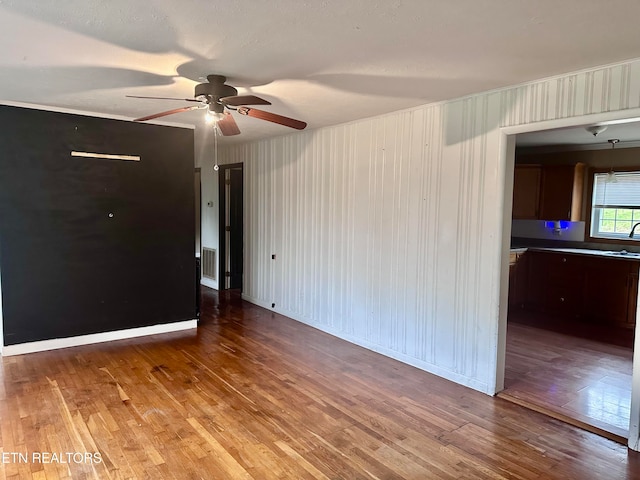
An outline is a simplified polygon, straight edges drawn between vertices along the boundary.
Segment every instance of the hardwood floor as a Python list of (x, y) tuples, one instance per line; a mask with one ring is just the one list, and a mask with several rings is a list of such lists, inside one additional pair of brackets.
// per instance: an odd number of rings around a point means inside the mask
[(580, 338), (516, 323), (511, 321), (508, 325), (505, 379), (505, 389), (500, 395), (504, 398), (509, 398), (563, 419), (604, 435), (626, 444), (629, 432), (632, 374), (632, 349), (584, 338)]
[[(3, 358), (0, 369), (0, 441), (2, 445), (0, 478), (21, 479), (93, 478), (264, 479), (575, 479), (640, 479), (640, 455), (619, 444), (497, 398), (490, 397), (345, 342), (294, 321), (239, 300), (237, 294), (204, 290), (202, 322), (196, 333), (178, 333), (14, 357)], [(90, 455), (76, 463), (73, 453)]]

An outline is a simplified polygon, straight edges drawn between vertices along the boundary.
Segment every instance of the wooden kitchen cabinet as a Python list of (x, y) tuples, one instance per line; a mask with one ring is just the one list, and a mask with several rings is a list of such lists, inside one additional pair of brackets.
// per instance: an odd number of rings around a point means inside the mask
[(573, 318), (581, 318), (583, 309), (581, 305), (584, 278), (580, 256), (555, 252), (537, 251), (529, 251), (529, 274), (526, 307), (532, 310), (540, 311), (554, 315), (561, 315)]
[(629, 327), (635, 325), (635, 313), (636, 309), (638, 262), (634, 261), (598, 257), (584, 258), (584, 308), (588, 313), (588, 318), (598, 322), (613, 323), (619, 326)]
[(543, 167), (541, 185), (539, 219), (544, 220), (557, 220), (580, 221), (582, 216), (582, 204), (584, 181), (584, 164), (580, 163), (574, 165), (556, 165)]
[(513, 219), (539, 219), (540, 196), (541, 174), (542, 170), (540, 165), (516, 165), (514, 172), (513, 203), (512, 212)]
[(638, 282), (638, 272), (640, 261), (620, 258), (549, 251), (529, 250), (527, 254), (528, 268), (527, 290), (525, 308), (569, 319), (580, 319), (584, 321), (633, 328), (635, 323)]
[(542, 294), (543, 308), (547, 313), (562, 315), (568, 318), (579, 318), (583, 316), (582, 301), (582, 295), (584, 283), (584, 269), (582, 263), (582, 257), (578, 255), (562, 254), (552, 254), (544, 257), (544, 268), (545, 282)]
[(627, 301), (627, 311), (625, 327), (635, 329), (637, 311), (638, 291), (639, 285), (638, 281), (639, 277), (638, 268), (639, 264), (635, 264), (635, 268), (629, 275), (629, 283), (628, 291), (629, 293)]
[(514, 173), (513, 209), (512, 218), (517, 219), (534, 219), (554, 221), (559, 220), (580, 221), (582, 217), (582, 201), (584, 185), (584, 164), (580, 163), (574, 165), (516, 165)]
[(542, 252), (529, 250), (527, 253), (528, 268), (527, 273), (527, 288), (524, 305), (526, 310), (543, 311), (543, 300), (546, 281), (547, 270), (548, 270), (546, 259), (548, 254)]
[(527, 290), (528, 272), (528, 266), (527, 257), (524, 251), (510, 251), (509, 278), (509, 299), (508, 304), (510, 309), (521, 309), (525, 307), (525, 303)]

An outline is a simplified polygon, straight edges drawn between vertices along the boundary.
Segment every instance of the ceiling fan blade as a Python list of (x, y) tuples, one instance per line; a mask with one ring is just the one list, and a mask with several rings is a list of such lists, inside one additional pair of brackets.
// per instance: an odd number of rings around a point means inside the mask
[(223, 119), (218, 121), (217, 124), (218, 127), (223, 136), (230, 136), (240, 134), (239, 128), (233, 117), (230, 113), (226, 112)]
[(171, 100), (175, 100), (193, 102), (200, 102), (200, 100), (199, 100), (191, 98), (182, 99), (184, 98), (164, 97), (143, 96), (127, 95), (126, 96), (127, 98), (131, 98), (150, 99)]
[(264, 120), (290, 127), (295, 129), (302, 130), (307, 126), (307, 123), (302, 121), (283, 116), (269, 112), (247, 107), (241, 107), (237, 109), (240, 114)]
[(197, 109), (201, 108), (199, 105), (197, 106), (191, 106), (183, 107), (150, 115), (134, 119), (134, 121), (144, 121), (153, 119), (174, 114)]
[(229, 96), (221, 98), (220, 101), (224, 104), (232, 106), (253, 105), (271, 105), (271, 102), (256, 96), (252, 95), (245, 95), (239, 96)]

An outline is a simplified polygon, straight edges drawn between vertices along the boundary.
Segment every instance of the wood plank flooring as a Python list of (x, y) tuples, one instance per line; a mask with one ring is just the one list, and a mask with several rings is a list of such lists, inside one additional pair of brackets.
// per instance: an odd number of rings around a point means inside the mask
[(586, 428), (593, 427), (603, 435), (609, 433), (625, 444), (628, 437), (630, 415), (632, 362), (633, 352), (631, 348), (533, 327), (512, 321), (508, 323), (505, 380), (505, 389), (501, 394), (526, 403), (533, 408), (539, 407), (550, 414), (557, 414), (569, 421), (573, 420)]
[[(205, 289), (201, 325), (196, 333), (178, 333), (1, 359), (0, 373), (0, 479), (134, 478), (169, 479), (385, 479), (640, 479), (640, 456), (619, 444), (497, 398), (490, 397), (345, 342), (294, 321), (239, 300), (237, 295)], [(93, 461), (76, 462), (64, 453), (87, 453)]]

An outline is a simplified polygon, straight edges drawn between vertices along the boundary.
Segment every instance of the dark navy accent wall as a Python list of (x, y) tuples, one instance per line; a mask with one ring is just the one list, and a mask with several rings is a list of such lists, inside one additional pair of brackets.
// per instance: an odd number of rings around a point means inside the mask
[[(194, 192), (194, 146), (192, 130), (6, 106), (0, 106), (0, 266), (5, 345), (131, 328), (194, 319), (196, 315)], [(72, 157), (71, 150), (112, 154), (139, 155), (140, 162)]]

